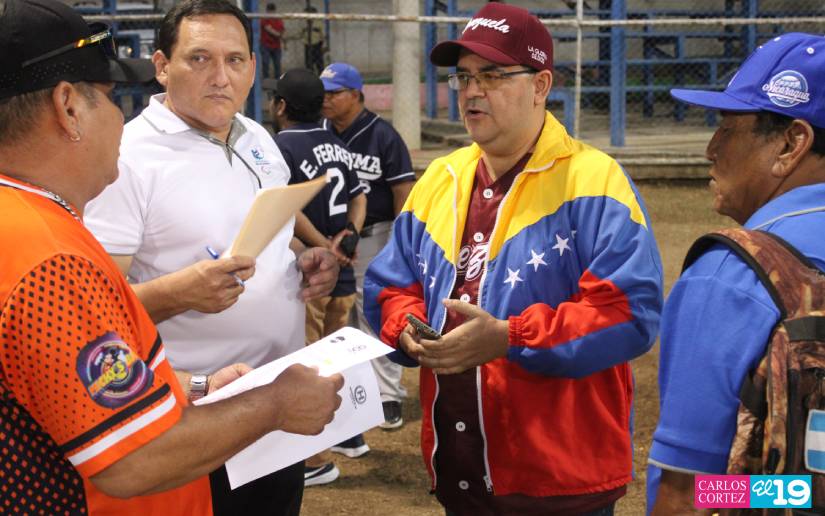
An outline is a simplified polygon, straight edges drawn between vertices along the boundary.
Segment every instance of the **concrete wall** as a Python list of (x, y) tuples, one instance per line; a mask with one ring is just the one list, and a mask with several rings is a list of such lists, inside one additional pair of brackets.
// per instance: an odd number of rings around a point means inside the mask
[[(367, 76), (381, 76), (389, 80), (391, 73), (391, 64), (393, 59), (392, 32), (392, 24), (384, 23), (356, 22), (330, 22), (330, 47), (327, 62), (336, 61), (344, 61), (353, 64)], [(335, 13), (376, 14), (392, 14), (392, 0), (371, 1), (365, 0), (332, 0), (330, 11)], [(283, 62), (286, 67), (303, 66), (303, 44), (299, 41), (288, 41), (287, 49), (284, 54)], [(303, 0), (285, 0), (278, 2), (278, 12), (301, 12), (305, 5)], [(289, 20), (285, 22), (287, 33), (298, 34), (307, 23), (302, 21)], [(313, 5), (321, 11), (324, 3), (314, 0)]]

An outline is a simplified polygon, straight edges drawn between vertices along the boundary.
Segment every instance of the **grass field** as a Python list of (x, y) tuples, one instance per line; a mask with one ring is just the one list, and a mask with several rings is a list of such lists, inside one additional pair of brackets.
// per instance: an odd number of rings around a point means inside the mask
[[(386, 432), (376, 429), (366, 434), (366, 439), (373, 451), (360, 459), (348, 459), (336, 454), (335, 460), (342, 472), (341, 478), (333, 484), (308, 488), (304, 494), (303, 514), (310, 516), (323, 515), (440, 515), (445, 513), (433, 496), (428, 495), (429, 483), (419, 451), (420, 411), (418, 404), (418, 370), (406, 369), (403, 381), (411, 394), (404, 407), (405, 426), (396, 432)], [(681, 183), (649, 183), (637, 185), (647, 205), (664, 264), (666, 292), (678, 276), (684, 254), (695, 238), (712, 229), (733, 225), (731, 221), (715, 214), (711, 208), (711, 198), (705, 182)], [(633, 364), (636, 382), (635, 480), (630, 484), (628, 494), (617, 505), (617, 515), (644, 515), (645, 468), (651, 437), (658, 415), (657, 375), (658, 349), (657, 344), (651, 351), (635, 360)]]

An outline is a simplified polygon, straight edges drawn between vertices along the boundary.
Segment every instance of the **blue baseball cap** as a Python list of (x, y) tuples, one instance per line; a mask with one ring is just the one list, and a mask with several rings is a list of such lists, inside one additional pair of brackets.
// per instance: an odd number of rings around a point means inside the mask
[(677, 100), (702, 107), (734, 112), (751, 112), (768, 111), (806, 121), (816, 127), (825, 128), (825, 110), (822, 106), (825, 101), (825, 37), (803, 33), (789, 33), (774, 38), (760, 46), (745, 60), (724, 91), (713, 91), (682, 89), (671, 89), (670, 93)]
[(340, 62), (336, 62), (327, 66), (320, 75), (321, 80), (324, 85), (325, 91), (333, 91), (343, 89), (361, 90), (363, 86), (363, 81), (361, 75), (355, 67), (347, 63)]

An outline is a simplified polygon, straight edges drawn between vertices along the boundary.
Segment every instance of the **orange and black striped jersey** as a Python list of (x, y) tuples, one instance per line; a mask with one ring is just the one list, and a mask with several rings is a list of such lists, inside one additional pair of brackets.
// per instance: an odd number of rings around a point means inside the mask
[(96, 489), (88, 479), (166, 431), (179, 420), (186, 400), (167, 359), (157, 330), (115, 264), (85, 227), (61, 206), (38, 193), (15, 188), (16, 181), (0, 176), (0, 248), (0, 451), (0, 512), (59, 514), (212, 514), (208, 481), (205, 477), (172, 491), (124, 500), (109, 497)]

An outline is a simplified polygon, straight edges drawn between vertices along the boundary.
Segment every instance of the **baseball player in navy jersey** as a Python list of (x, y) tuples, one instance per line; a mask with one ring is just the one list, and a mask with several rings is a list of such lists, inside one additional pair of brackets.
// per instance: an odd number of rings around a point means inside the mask
[[(275, 140), (291, 172), (290, 184), (305, 182), (327, 174), (330, 183), (296, 216), (295, 236), (308, 247), (321, 247), (331, 250), (337, 257), (341, 267), (337, 283), (330, 295), (308, 301), (306, 305), (306, 343), (310, 344), (346, 325), (355, 299), (355, 280), (352, 262), (366, 213), (367, 200), (357, 176), (350, 168), (351, 157), (343, 142), (320, 125), (320, 113), (324, 98), (324, 87), (317, 75), (306, 69), (294, 69), (286, 72), (278, 81), (273, 102), (274, 125), (278, 131)], [(334, 481), (339, 475), (339, 469), (322, 453), (307, 459), (305, 469), (305, 486), (324, 484)]]
[[(350, 64), (338, 62), (330, 65), (320, 74), (326, 91), (322, 113), (325, 118), (324, 126), (340, 137), (351, 151), (353, 169), (358, 175), (367, 197), (367, 212), (355, 270), (357, 290), (356, 307), (358, 325), (362, 331), (373, 333), (363, 314), (363, 278), (370, 261), (387, 243), (393, 221), (402, 208), (415, 180), (409, 152), (404, 142), (392, 125), (364, 107), (363, 82), (359, 71)], [(388, 430), (400, 427), (403, 423), (401, 415), (401, 401), (407, 394), (401, 383), (402, 368), (384, 357), (372, 361), (378, 378), (385, 417), (381, 427)], [(340, 450), (346, 452), (345, 446)]]

